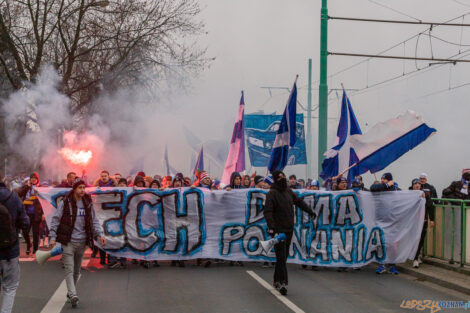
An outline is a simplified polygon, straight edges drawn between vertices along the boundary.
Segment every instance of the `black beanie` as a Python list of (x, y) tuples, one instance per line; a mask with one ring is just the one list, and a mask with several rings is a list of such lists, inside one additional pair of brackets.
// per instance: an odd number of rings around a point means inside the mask
[(85, 185), (86, 187), (86, 183), (82, 180), (83, 179), (77, 178), (74, 182), (72, 186), (72, 190), (74, 190), (80, 186), (81, 185)]
[(255, 185), (263, 181), (264, 181), (264, 177), (259, 175), (257, 175), (256, 177), (255, 175), (254, 181)]
[(393, 179), (393, 177), (391, 173), (387, 172), (388, 173), (384, 173), (382, 176), (382, 178), (387, 180), (388, 181), (392, 181)]

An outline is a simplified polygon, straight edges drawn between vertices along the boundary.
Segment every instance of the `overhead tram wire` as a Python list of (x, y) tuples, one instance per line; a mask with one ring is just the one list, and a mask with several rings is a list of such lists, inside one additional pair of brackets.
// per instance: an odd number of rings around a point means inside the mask
[(422, 21), (420, 19), (416, 18), (405, 13), (395, 9), (391, 7), (386, 5), (372, 0), (367, 0), (370, 2), (377, 5), (390, 10), (401, 15), (414, 19), (418, 21)]
[[(429, 25), (433, 27), (440, 26), (465, 27), (470, 27), (470, 24), (465, 24), (442, 22), (435, 22), (417, 21), (395, 20), (376, 19), (364, 18), (339, 17), (332, 16), (328, 16), (328, 19), (337, 20), (341, 20), (361, 22), (366, 22), (385, 23), (406, 24), (425, 25)], [(458, 18), (462, 17), (463, 16), (459, 16)]]
[[(426, 32), (429, 28), (429, 27), (424, 30), (396, 44), (395, 44), (388, 48), (377, 53), (378, 54), (382, 54), (387, 52), (413, 39), (421, 35)], [(328, 75), (328, 79), (336, 76), (347, 71), (360, 65), (372, 59), (373, 58), (367, 58), (344, 68), (332, 74)], [(439, 26), (446, 25), (450, 22), (464, 17), (468, 15), (470, 15), (470, 12), (466, 12), (468, 13), (463, 14), (451, 19), (447, 20), (443, 22), (433, 24), (433, 28)], [(319, 80), (316, 80), (312, 83), (314, 84), (319, 82)], [(462, 24), (458, 24), (458, 26), (462, 26)], [(301, 87), (302, 88), (306, 87), (306, 85)], [(329, 17), (330, 20), (333, 17)]]
[[(350, 95), (353, 96), (363, 94), (370, 91), (376, 87), (397, 81), (397, 82), (404, 78), (408, 79), (417, 75), (419, 75), (427, 72), (441, 67), (450, 63), (448, 62), (444, 63), (432, 63), (426, 68), (419, 68), (410, 72), (392, 77), (387, 79), (359, 89)], [(452, 58), (461, 55), (460, 57), (470, 56), (470, 48), (457, 54), (451, 56)], [(430, 66), (434, 64), (438, 64), (433, 67)]]

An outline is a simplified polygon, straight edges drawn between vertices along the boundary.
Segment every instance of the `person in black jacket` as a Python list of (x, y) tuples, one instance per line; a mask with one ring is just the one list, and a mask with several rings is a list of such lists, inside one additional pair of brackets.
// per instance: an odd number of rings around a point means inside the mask
[(39, 175), (36, 173), (32, 173), (27, 183), (18, 190), (18, 196), (22, 199), (25, 210), (30, 220), (30, 227), (23, 233), (27, 246), (26, 252), (29, 256), (31, 250), (31, 246), (30, 231), (32, 227), (33, 241), (33, 255), (38, 250), (39, 244), (39, 239), (40, 227), (41, 223), (44, 218), (43, 210), (39, 201), (34, 187), (39, 187)]
[(419, 177), (420, 184), (421, 186), (421, 190), (423, 190), (426, 194), (430, 196), (430, 198), (438, 198), (437, 193), (437, 192), (434, 186), (428, 183), (428, 175), (425, 173), (421, 173)]
[(462, 177), (460, 181), (456, 181), (452, 182), (450, 186), (444, 189), (442, 193), (442, 198), (466, 200), (470, 199), (470, 169), (462, 169)]
[(426, 200), (425, 209), (425, 218), (419, 243), (418, 247), (413, 263), (414, 268), (419, 268), (419, 255), (424, 243), (425, 236), (427, 231), (428, 219), (431, 221), (429, 225), (431, 228), (434, 227), (434, 205), (430, 193), (429, 194), (425, 191), (423, 189), (423, 185), (421, 183), (421, 178), (419, 179), (413, 179), (409, 190), (422, 190), (424, 194)]
[[(384, 173), (381, 178), (381, 183), (377, 182), (373, 184), (370, 188), (371, 193), (372, 192), (395, 191), (399, 191), (401, 190), (398, 186), (398, 184), (393, 181), (393, 177), (391, 173)], [(398, 275), (398, 272), (395, 266), (395, 264), (388, 264), (388, 271), (394, 275)], [(382, 274), (386, 272), (386, 268), (384, 264), (379, 264), (379, 266), (376, 271), (376, 274)]]
[(282, 233), (286, 234), (286, 240), (275, 245), (276, 260), (273, 285), (281, 294), (286, 295), (287, 293), (288, 277), (286, 263), (293, 233), (294, 225), (295, 206), (308, 213), (313, 219), (315, 214), (309, 206), (292, 191), (288, 186), (285, 174), (281, 171), (273, 171), (273, 178), (274, 182), (266, 197), (265, 205), (263, 213), (267, 223), (269, 236), (273, 237), (277, 234)]
[(0, 182), (0, 201), (8, 210), (11, 220), (13, 235), (15, 242), (12, 246), (0, 249), (0, 287), (1, 285), (3, 295), (2, 299), (1, 312), (10, 313), (12, 309), (17, 289), (19, 285), (19, 244), (17, 228), (21, 229), (25, 232), (29, 227), (29, 219), (23, 207), (23, 203), (17, 194), (9, 190), (3, 182)]

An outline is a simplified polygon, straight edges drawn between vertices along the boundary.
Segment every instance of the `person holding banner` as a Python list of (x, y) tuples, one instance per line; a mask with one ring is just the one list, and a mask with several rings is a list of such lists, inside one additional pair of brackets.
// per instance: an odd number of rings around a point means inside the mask
[(102, 246), (106, 246), (106, 240), (102, 232), (101, 226), (96, 216), (94, 211), (91, 197), (85, 191), (86, 184), (82, 179), (77, 179), (73, 184), (72, 189), (58, 205), (57, 209), (51, 220), (50, 235), (50, 243), (53, 249), (56, 241), (62, 244), (63, 252), (63, 259), (65, 271), (65, 279), (68, 291), (67, 298), (74, 308), (77, 306), (79, 300), (76, 289), (76, 284), (80, 275), (81, 265), (86, 245), (93, 247), (93, 240), (99, 238)]
[[(402, 190), (398, 187), (398, 184), (393, 181), (393, 177), (391, 173), (387, 172), (382, 175), (380, 183), (375, 183), (370, 187), (370, 191), (373, 192), (394, 191), (398, 191)], [(398, 271), (395, 266), (395, 264), (388, 264), (388, 269), (389, 273), (391, 273), (395, 275), (398, 275)], [(386, 268), (384, 264), (379, 264), (379, 266), (376, 271), (376, 274), (382, 274), (386, 272)]]
[(263, 213), (268, 227), (268, 233), (272, 238), (277, 234), (284, 233), (286, 237), (285, 241), (280, 242), (274, 246), (276, 256), (276, 260), (273, 283), (273, 286), (283, 295), (287, 295), (288, 276), (286, 263), (288, 255), (294, 227), (294, 219), (296, 206), (310, 215), (314, 219), (315, 214), (310, 207), (289, 188), (285, 174), (281, 171), (273, 171), (273, 178), (274, 182), (266, 197), (265, 205)]

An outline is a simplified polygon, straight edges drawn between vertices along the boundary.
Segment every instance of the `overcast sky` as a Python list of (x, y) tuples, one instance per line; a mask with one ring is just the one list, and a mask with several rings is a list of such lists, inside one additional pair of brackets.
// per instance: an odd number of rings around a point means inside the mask
[[(181, 104), (178, 114), (191, 117), (188, 125), (204, 139), (220, 139), (228, 141), (231, 134), (241, 90), (245, 90), (246, 113), (262, 110), (281, 114), (288, 96), (287, 92), (281, 91), (274, 92), (272, 98), (262, 86), (291, 86), (296, 74), (300, 75), (298, 84), (300, 103), (307, 105), (307, 63), (309, 58), (313, 58), (313, 107), (317, 106), (318, 98), (320, 9), (321, 1), (293, 0), (239, 0), (235, 1), (201, 0), (204, 10), (202, 16), (209, 34), (200, 43), (207, 46), (209, 55), (216, 58), (211, 67), (196, 80), (189, 95), (178, 100)], [(430, 69), (419, 71), (373, 88), (350, 93), (350, 98), (363, 132), (376, 123), (402, 114), (408, 109), (417, 111), (429, 125), (437, 129), (438, 133), (386, 169), (391, 171), (402, 188), (409, 186), (411, 179), (423, 172), (430, 174), (430, 181), (440, 189), (451, 181), (459, 178), (461, 169), (470, 166), (470, 147), (466, 130), (469, 124), (470, 108), (468, 104), (470, 86), (452, 89), (469, 81), (468, 64), (434, 65)], [(329, 16), (364, 17), (386, 19), (413, 20), (408, 17), (377, 4), (385, 5), (419, 20), (441, 22), (470, 12), (470, 0), (371, 0), (339, 1), (328, 1)], [(375, 54), (427, 29), (425, 26), (331, 21), (329, 23), (329, 51)], [(470, 48), (470, 28), (440, 26), (433, 29), (430, 35), (452, 42), (447, 44), (436, 38), (432, 38), (432, 49), (427, 33), (398, 46), (386, 54), (446, 58)], [(359, 89), (420, 68), (427, 69), (430, 62), (391, 60), (371, 60), (329, 79), (329, 88), (339, 88), (342, 82), (346, 88)], [(365, 59), (349, 57), (329, 56), (329, 75)], [(340, 98), (332, 91), (329, 104), (329, 117), (338, 118)], [(316, 173), (317, 155), (317, 118), (313, 122), (313, 172)], [(329, 148), (333, 142), (337, 125), (337, 120), (329, 120)], [(304, 166), (285, 170), (305, 176)], [(470, 15), (453, 21), (457, 23), (470, 23)], [(365, 177), (369, 183), (373, 177), (368, 173)], [(443, 90), (432, 96), (425, 95)]]

